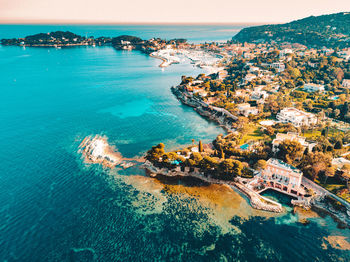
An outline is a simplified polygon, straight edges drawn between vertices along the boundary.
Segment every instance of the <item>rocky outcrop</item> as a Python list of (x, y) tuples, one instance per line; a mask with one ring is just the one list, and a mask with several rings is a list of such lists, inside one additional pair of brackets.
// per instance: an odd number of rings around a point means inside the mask
[(80, 145), (79, 150), (85, 158), (85, 162), (90, 163), (94, 163), (101, 164), (106, 167), (113, 168), (117, 165), (120, 164), (122, 159), (120, 154), (111, 146), (107, 143), (107, 138), (96, 135), (93, 137), (89, 136), (84, 139)]

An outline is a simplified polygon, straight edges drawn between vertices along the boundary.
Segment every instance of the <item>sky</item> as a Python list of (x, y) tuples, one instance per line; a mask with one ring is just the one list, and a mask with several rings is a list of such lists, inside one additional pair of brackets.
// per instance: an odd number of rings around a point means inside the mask
[(350, 0), (294, 0), (290, 1), (282, 0), (246, 0), (242, 1), (232, 0), (116, 0), (0, 0), (0, 23), (271, 23), (286, 22), (312, 15), (319, 15), (346, 11), (350, 11)]

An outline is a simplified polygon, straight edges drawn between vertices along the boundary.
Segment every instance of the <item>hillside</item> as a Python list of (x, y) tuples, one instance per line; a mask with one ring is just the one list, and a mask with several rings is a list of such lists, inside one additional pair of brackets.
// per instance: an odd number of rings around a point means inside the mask
[(3, 39), (1, 40), (1, 44), (6, 45), (18, 45), (22, 43), (29, 46), (36, 46), (51, 45), (56, 44), (58, 45), (63, 44), (76, 43), (80, 43), (85, 40), (87, 40), (85, 38), (81, 36), (68, 31), (65, 32), (61, 31), (57, 31), (55, 32), (45, 33), (41, 33), (33, 35), (27, 36), (25, 38)]
[(342, 48), (350, 46), (350, 12), (343, 12), (334, 14), (318, 16), (313, 16), (283, 24), (266, 25), (250, 27), (242, 29), (237, 35), (233, 37), (233, 41), (242, 42), (269, 42), (273, 41), (280, 42), (284, 42), (299, 43), (311, 47), (320, 47), (324, 46), (329, 47), (337, 47)]

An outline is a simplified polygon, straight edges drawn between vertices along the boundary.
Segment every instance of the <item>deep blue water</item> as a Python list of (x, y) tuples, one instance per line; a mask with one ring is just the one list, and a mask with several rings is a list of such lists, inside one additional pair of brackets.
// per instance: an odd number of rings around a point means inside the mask
[[(181, 105), (170, 92), (170, 87), (179, 83), (181, 75), (196, 75), (202, 72), (188, 64), (173, 65), (162, 71), (158, 66), (160, 61), (137, 52), (117, 51), (110, 47), (82, 47), (57, 49), (9, 47), (0, 47), (0, 128), (0, 261), (272, 261), (331, 261), (350, 261), (350, 252), (329, 247), (322, 249), (323, 237), (333, 235), (350, 237), (349, 230), (337, 229), (336, 223), (329, 217), (316, 217), (307, 227), (297, 223), (297, 217), (289, 211), (283, 216), (258, 215), (239, 197), (227, 190), (211, 192), (217, 197), (227, 193), (224, 203), (206, 195), (204, 186), (193, 192), (194, 186), (181, 181), (173, 181), (170, 185), (147, 177), (137, 167), (126, 170), (107, 170), (95, 165), (86, 165), (77, 152), (79, 144), (85, 136), (98, 134), (107, 136), (109, 140), (126, 158), (142, 154), (153, 145), (163, 141), (168, 149), (191, 143), (192, 138), (208, 142), (224, 131), (197, 115), (191, 108)], [(26, 35), (33, 32), (33, 27), (16, 26), (16, 32)], [(151, 29), (157, 34), (165, 34), (163, 27)], [(181, 36), (182, 26), (177, 30), (173, 29), (173, 35)], [(204, 33), (197, 38), (206, 38), (208, 34)], [(145, 31), (135, 28), (141, 34)], [(95, 26), (94, 33), (100, 30)]]

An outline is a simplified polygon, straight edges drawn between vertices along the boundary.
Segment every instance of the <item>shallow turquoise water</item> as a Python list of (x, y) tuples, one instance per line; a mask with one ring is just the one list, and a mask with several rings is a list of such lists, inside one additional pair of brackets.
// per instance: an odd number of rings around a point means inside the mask
[[(128, 170), (104, 170), (100, 166), (84, 164), (77, 151), (79, 144), (85, 136), (99, 134), (107, 136), (110, 142), (126, 157), (141, 155), (154, 144), (164, 142), (169, 149), (190, 143), (192, 138), (208, 142), (224, 130), (198, 116), (191, 108), (181, 105), (170, 92), (170, 87), (179, 83), (181, 75), (197, 75), (201, 71), (188, 64), (171, 66), (163, 71), (158, 67), (159, 61), (138, 52), (121, 52), (109, 47), (94, 48), (90, 47), (60, 49), (0, 47), (0, 125), (0, 260), (9, 261), (236, 261), (311, 261), (349, 261), (350, 252), (329, 247), (322, 249), (323, 236), (334, 235), (350, 236), (349, 230), (337, 229), (336, 224), (330, 217), (313, 219), (308, 226), (299, 225), (295, 216), (289, 213), (276, 218), (228, 216), (225, 208), (218, 210), (197, 196), (183, 193), (171, 194), (163, 183), (144, 177), (144, 172), (135, 167)], [(171, 184), (189, 189), (194, 185), (174, 180)]]

